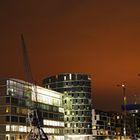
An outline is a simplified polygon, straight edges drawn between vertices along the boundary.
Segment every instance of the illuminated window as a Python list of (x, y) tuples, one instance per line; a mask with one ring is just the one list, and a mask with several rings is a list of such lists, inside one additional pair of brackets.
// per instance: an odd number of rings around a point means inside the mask
[(117, 119), (120, 119), (119, 115), (118, 117), (117, 115)]
[(10, 140), (10, 135), (8, 134), (6, 134), (6, 140)]
[(27, 132), (30, 132), (31, 131), (31, 127), (25, 127), (27, 128)]
[(11, 131), (18, 131), (18, 126), (16, 125), (11, 125)]
[(27, 132), (27, 127), (25, 126), (19, 126), (19, 132)]
[[(27, 127), (25, 126), (11, 125), (11, 131), (16, 132), (14, 131), (21, 132), (27, 132)], [(6, 131), (10, 131), (10, 125), (6, 125)]]
[(70, 123), (69, 124), (68, 122), (67, 127), (70, 127)]
[(47, 133), (51, 133), (51, 128), (47, 128), (46, 131)]
[(70, 110), (67, 110), (67, 115), (70, 115)]
[(14, 90), (13, 88), (9, 88), (8, 90), (7, 88), (7, 95), (12, 95)]
[(21, 113), (26, 115), (27, 113), (28, 115), (28, 110), (24, 108), (22, 108), (21, 111)]
[(11, 108), (9, 107), (10, 106), (6, 107), (6, 113), (10, 113), (11, 112)]
[(53, 126), (60, 126), (64, 127), (64, 122), (57, 121), (47, 120), (43, 120), (44, 125)]
[(52, 128), (52, 132), (54, 135), (54, 128)]
[(69, 78), (71, 81), (72, 77), (72, 74), (69, 74)]
[(60, 108), (59, 106), (59, 112), (65, 113), (64, 112), (64, 108)]
[(10, 125), (6, 125), (6, 131), (10, 131)]

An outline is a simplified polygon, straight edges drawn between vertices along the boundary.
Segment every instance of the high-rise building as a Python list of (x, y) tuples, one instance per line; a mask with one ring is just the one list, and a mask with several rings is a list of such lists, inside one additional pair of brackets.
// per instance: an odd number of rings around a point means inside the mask
[(28, 122), (26, 121), (28, 113), (28, 111), (31, 111), (31, 107), (33, 107), (37, 103), (38, 108), (40, 113), (39, 116), (43, 118), (44, 127), (43, 128), (44, 132), (48, 135), (49, 140), (53, 138), (59, 140), (64, 140), (64, 136), (63, 132), (64, 128), (64, 109), (62, 106), (62, 94), (39, 86), (36, 86), (36, 93), (35, 93), (33, 85), (29, 83), (19, 80), (10, 78), (3, 78), (5, 79), (0, 79), (0, 140), (25, 140), (25, 138), (27, 134), (30, 130), (31, 129)]
[(91, 80), (90, 76), (86, 74), (74, 73), (63, 73), (65, 74), (60, 74), (53, 76), (47, 77), (47, 78), (43, 80), (43, 83), (44, 87), (50, 89), (63, 93), (63, 101), (64, 109), (65, 115), (64, 113), (65, 132), (65, 138), (71, 140), (86, 140), (91, 139), (92, 133), (92, 118), (91, 99)]

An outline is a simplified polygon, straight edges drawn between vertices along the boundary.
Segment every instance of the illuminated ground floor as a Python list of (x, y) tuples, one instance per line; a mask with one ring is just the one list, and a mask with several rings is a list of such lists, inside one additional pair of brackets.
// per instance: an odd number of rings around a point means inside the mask
[[(0, 140), (25, 140), (27, 135), (28, 134), (18, 133), (10, 133), (8, 134), (0, 134)], [(47, 135), (48, 139), (51, 140), (64, 140), (64, 136), (52, 135)]]
[(65, 140), (92, 140), (92, 135), (65, 135)]
[(128, 136), (124, 137), (125, 136), (94, 136), (92, 140), (140, 140), (138, 139), (133, 139)]
[[(26, 140), (27, 133), (28, 135), (31, 129), (29, 126), (19, 125), (12, 125), (14, 124), (10, 125), (9, 124), (5, 125), (0, 125), (0, 140)], [(49, 140), (64, 140), (63, 129), (63, 127), (57, 126), (56, 127), (56, 123), (54, 128), (54, 126), (47, 126), (43, 128), (43, 129), (47, 136)], [(52, 121), (50, 122), (54, 122), (56, 121)], [(57, 124), (58, 125), (59, 125), (58, 121)]]

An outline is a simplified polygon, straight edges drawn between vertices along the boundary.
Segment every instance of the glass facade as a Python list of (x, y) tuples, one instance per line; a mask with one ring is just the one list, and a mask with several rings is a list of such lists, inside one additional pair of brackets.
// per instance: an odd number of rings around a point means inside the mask
[[(91, 80), (90, 76), (86, 74), (71, 73), (67, 73), (65, 74), (61, 74), (49, 77), (45, 79), (44, 79), (43, 83), (44, 87), (50, 89), (63, 93), (63, 97), (64, 113), (65, 132), (65, 136), (68, 135), (81, 135), (85, 137), (87, 134), (87, 136), (92, 134), (92, 122), (91, 96)], [(74, 139), (70, 137), (69, 137), (69, 139)]]
[(64, 140), (64, 136), (63, 132), (64, 128), (64, 109), (62, 103), (62, 94), (54, 91), (48, 90), (48, 89), (37, 86), (35, 86), (29, 83), (20, 80), (14, 79), (0, 79), (0, 140), (25, 140), (25, 138), (27, 134), (30, 130), (31, 129), (28, 123), (27, 119), (28, 113), (30, 110), (36, 106), (39, 110), (39, 114), (38, 115), (42, 117), (44, 125), (43, 129), (45, 133), (46, 133), (49, 139), (55, 138), (59, 140)]

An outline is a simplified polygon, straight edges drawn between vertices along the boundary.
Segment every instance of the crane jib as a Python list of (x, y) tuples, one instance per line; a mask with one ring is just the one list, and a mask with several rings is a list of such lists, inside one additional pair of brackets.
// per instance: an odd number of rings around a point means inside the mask
[(24, 39), (23, 34), (21, 34), (22, 49), (23, 59), (24, 69), (25, 75), (27, 82), (31, 83), (32, 85), (33, 91), (31, 91), (35, 93), (35, 102), (34, 107), (29, 107), (28, 117), (27, 119), (30, 125), (31, 129), (26, 138), (26, 140), (48, 140), (48, 138), (46, 134), (43, 130), (42, 128), (43, 126), (43, 119), (41, 115), (39, 114), (41, 114), (39, 108), (38, 110), (37, 97), (37, 89), (36, 82), (35, 84), (33, 78), (30, 65), (29, 60), (27, 49), (25, 44), (25, 40)]

